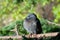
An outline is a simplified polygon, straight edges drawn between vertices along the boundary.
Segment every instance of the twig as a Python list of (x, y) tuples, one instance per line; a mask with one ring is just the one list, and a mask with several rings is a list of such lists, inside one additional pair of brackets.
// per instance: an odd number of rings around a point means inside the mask
[(18, 36), (17, 26), (16, 24), (15, 29), (17, 36)]
[(17, 25), (15, 23), (15, 28), (12, 30), (9, 31), (14, 31), (18, 37), (18, 34), (19, 36), (17, 29)]
[(48, 21), (47, 20), (48, 24), (53, 24), (59, 26), (60, 26), (60, 24), (53, 23), (53, 22)]

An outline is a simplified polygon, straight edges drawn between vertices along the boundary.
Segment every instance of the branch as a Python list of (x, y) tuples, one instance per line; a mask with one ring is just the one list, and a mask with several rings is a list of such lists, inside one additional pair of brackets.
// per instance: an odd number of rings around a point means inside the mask
[[(54, 32), (56, 33), (51, 33), (41, 34), (37, 34), (34, 36), (33, 34), (30, 38), (34, 38), (37, 37), (35, 38), (46, 37), (52, 37), (57, 36), (59, 32)], [(22, 39), (22, 36), (0, 36), (0, 38), (5, 39), (13, 38)], [(28, 36), (30, 35), (24, 35), (28, 38), (30, 37)]]
[(53, 24), (57, 26), (60, 26), (60, 24), (53, 23), (53, 22), (48, 21), (47, 20), (48, 24)]

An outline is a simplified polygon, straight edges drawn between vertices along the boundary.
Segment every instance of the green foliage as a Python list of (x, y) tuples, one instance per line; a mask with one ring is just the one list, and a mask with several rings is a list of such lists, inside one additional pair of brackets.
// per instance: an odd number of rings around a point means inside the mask
[(60, 4), (58, 4), (58, 5), (53, 7), (53, 12), (55, 16), (56, 20), (55, 18), (54, 22), (58, 23), (60, 19)]
[[(26, 14), (24, 13), (25, 10), (27, 12), (28, 9), (28, 12), (35, 12), (34, 10), (36, 9), (34, 7), (39, 2), (41, 3), (42, 2), (43, 5), (45, 5), (47, 3), (47, 0), (6, 0), (6, 1), (1, 2), (1, 4), (0, 4), (2, 8), (0, 9), (0, 14), (2, 14), (0, 15), (2, 17), (1, 15), (7, 14), (6, 15), (8, 14), (8, 15), (11, 14), (14, 19), (20, 19), (20, 18), (23, 19), (24, 17), (23, 17), (24, 16), (23, 14)], [(34, 5), (34, 6), (31, 5)], [(22, 7), (24, 7), (22, 8)], [(23, 13), (22, 13), (23, 12)], [(21, 14), (22, 14), (22, 15)], [(18, 16), (19, 15), (19, 16)]]
[(16, 3), (20, 3), (24, 1), (22, 0), (16, 0)]
[(60, 32), (60, 26), (58, 26), (53, 24), (49, 24), (46, 22), (48, 21), (42, 18), (41, 20), (40, 20), (42, 25), (43, 33), (55, 32)]
[[(10, 30), (13, 30), (17, 24), (18, 33), (21, 35), (26, 34), (28, 34), (24, 28), (23, 29), (22, 21), (17, 20), (17, 21), (11, 23), (7, 26), (2, 27), (0, 30), (0, 36), (11, 35), (16, 35), (16, 33)], [(7, 33), (8, 33), (8, 34), (7, 35)]]
[(12, 29), (14, 29), (15, 25), (15, 22), (10, 24), (9, 25), (2, 28), (2, 31), (6, 31), (7, 30), (8, 31)]
[[(15, 22), (10, 24), (6, 26), (5, 26), (0, 29), (0, 33), (3, 35), (1, 36), (10, 35), (10, 33), (13, 33), (9, 31), (15, 28)], [(8, 33), (8, 34), (7, 35), (7, 33)]]

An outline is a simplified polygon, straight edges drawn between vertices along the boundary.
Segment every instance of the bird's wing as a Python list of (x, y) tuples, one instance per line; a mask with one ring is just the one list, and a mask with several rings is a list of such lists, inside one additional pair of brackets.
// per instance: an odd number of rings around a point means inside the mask
[(42, 32), (42, 27), (40, 22), (38, 18), (37, 21), (36, 25), (37, 23), (36, 28), (37, 26), (36, 30), (37, 34), (43, 33)]

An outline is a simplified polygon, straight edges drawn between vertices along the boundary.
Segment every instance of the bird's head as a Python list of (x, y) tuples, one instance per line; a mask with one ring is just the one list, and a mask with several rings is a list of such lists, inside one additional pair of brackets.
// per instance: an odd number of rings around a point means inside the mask
[(32, 21), (36, 20), (37, 16), (33, 13), (31, 14), (30, 14), (26, 17), (26, 21)]

